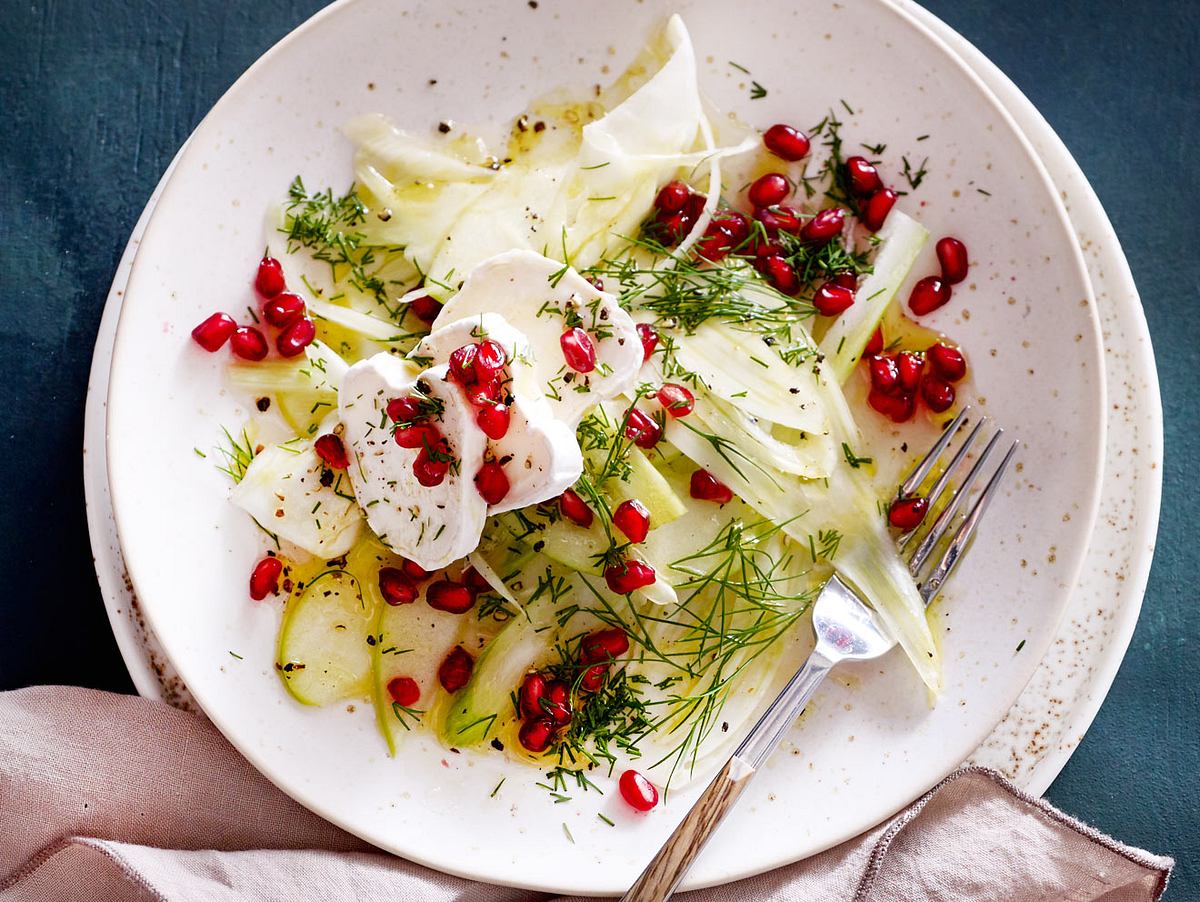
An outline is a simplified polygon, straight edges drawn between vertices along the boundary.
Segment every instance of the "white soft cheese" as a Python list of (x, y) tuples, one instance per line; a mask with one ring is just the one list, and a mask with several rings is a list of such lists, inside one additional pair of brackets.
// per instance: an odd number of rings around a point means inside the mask
[(582, 456), (572, 428), (556, 417), (538, 382), (530, 345), (524, 334), (496, 313), (485, 313), (439, 326), (418, 344), (410, 356), (444, 361), (459, 347), (489, 339), (503, 346), (509, 359), (508, 370), (511, 380), (507, 387), (514, 399), (510, 407), (510, 423), (506, 435), (498, 440), (489, 440), (492, 458), (501, 462), (510, 485), (509, 492), (501, 502), (488, 508), (488, 514), (497, 514), (555, 498), (578, 480), (582, 472)]
[[(644, 356), (634, 321), (612, 295), (598, 290), (571, 268), (532, 251), (520, 250), (500, 254), (481, 263), (467, 278), (459, 292), (448, 300), (433, 325), (435, 333), (443, 325), (496, 312), (524, 335), (530, 350), (532, 373), (558, 418), (573, 429), (591, 406), (633, 389)], [(569, 310), (578, 313), (596, 348), (597, 369), (588, 374), (578, 374), (566, 366), (560, 343)]]
[(247, 512), (266, 530), (312, 554), (332, 559), (348, 551), (359, 537), (363, 519), (354, 501), (346, 497), (345, 487), (339, 492), (336, 483), (326, 486), (321, 482), (324, 465), (310, 443), (291, 442), (285, 445), (270, 446), (257, 454), (231, 495), (232, 502)]
[[(574, 271), (531, 251), (514, 251), (495, 256), (474, 270), (406, 361), (383, 352), (355, 365), (344, 375), (338, 396), (345, 442), (353, 457), (350, 473), (356, 496), (371, 527), (390, 548), (428, 569), (442, 568), (477, 548), (487, 516), (553, 499), (580, 478), (583, 461), (574, 430), (586, 409), (632, 390), (644, 355), (634, 322), (611, 294), (599, 291)], [(492, 338), (506, 350), (512, 398), (510, 426), (504, 438), (491, 442), (477, 424), (478, 410), (470, 404), (463, 389), (447, 377), (449, 357), (458, 347)], [(439, 426), (456, 461), (441, 486), (422, 487), (411, 468), (419, 451), (396, 446), (386, 408), (390, 400), (411, 395), (415, 386), (443, 403)], [(597, 368), (590, 374), (578, 374), (566, 366), (559, 338), (576, 314), (596, 346)], [(489, 509), (473, 482), (485, 459), (501, 462), (511, 487), (503, 500)]]
[[(356, 496), (372, 529), (387, 546), (429, 570), (445, 567), (477, 548), (486, 516), (486, 505), (472, 481), (483, 461), (487, 438), (475, 424), (475, 411), (467, 401), (460, 387), (447, 379), (447, 366), (443, 364), (420, 371), (411, 363), (383, 352), (352, 366), (343, 379), (339, 391), (339, 415), (344, 427), (343, 439), (351, 454), (350, 473)], [(433, 420), (449, 443), (454, 461), (441, 485), (426, 487), (419, 483), (411, 467), (420, 451), (398, 447), (392, 436), (392, 424), (385, 411), (389, 400), (413, 395), (414, 389), (442, 403), (441, 415)]]

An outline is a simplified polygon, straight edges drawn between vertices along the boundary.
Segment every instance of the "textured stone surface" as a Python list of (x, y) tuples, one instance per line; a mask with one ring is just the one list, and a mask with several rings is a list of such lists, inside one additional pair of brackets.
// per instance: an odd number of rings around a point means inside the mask
[[(110, 632), (91, 568), (80, 477), (83, 401), (94, 334), (117, 259), (147, 197), (175, 150), (224, 89), (260, 54), (319, 4), (263, 0), (254, 3), (58, 2), (1, 0), (0, 89), (6, 121), (0, 136), (0, 355), (8, 362), (7, 391), (0, 415), (9, 481), (0, 498), (0, 525), (9, 564), (0, 615), (0, 689), (39, 683), (76, 683), (117, 690), (131, 689)], [(1103, 200), (1126, 249), (1145, 304), (1162, 376), (1166, 427), (1165, 494), (1158, 550), (1141, 621), (1112, 692), (1088, 736), (1048, 795), (1062, 808), (1131, 843), (1177, 856), (1181, 863), (1168, 898), (1200, 898), (1200, 738), (1196, 681), (1200, 619), (1190, 582), (1200, 569), (1189, 517), (1200, 505), (1194, 474), (1200, 466), (1200, 440), (1190, 418), (1200, 407), (1196, 294), (1200, 279), (1193, 206), (1200, 189), (1194, 165), (1200, 134), (1200, 15), (1189, 0), (1097, 0), (1047, 4), (1033, 0), (930, 0), (926, 5), (983, 50), (1025, 91), (1071, 148)]]

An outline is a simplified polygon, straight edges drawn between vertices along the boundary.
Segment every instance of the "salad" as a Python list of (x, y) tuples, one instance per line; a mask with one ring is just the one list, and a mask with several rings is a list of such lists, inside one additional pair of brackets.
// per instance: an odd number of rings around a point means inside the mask
[[(556, 786), (618, 775), (622, 797), (641, 811), (657, 805), (659, 789), (740, 735), (789, 675), (809, 633), (801, 623), (825, 580), (835, 571), (872, 604), (933, 697), (941, 689), (940, 650), (894, 539), (928, 515), (923, 498), (898, 499), (859, 424), (946, 422), (967, 369), (963, 352), (905, 315), (899, 294), (929, 236), (868, 156), (849, 153), (833, 111), (806, 131), (778, 123), (761, 132), (715, 116), (700, 97), (694, 50), (682, 21), (675, 16), (617, 81), (582, 98), (554, 94), (518, 117), (501, 151), (444, 122), (435, 136), (414, 135), (375, 115), (344, 127), (357, 152), (349, 191), (312, 191), (298, 175), (272, 222), (254, 283), (261, 302), (248, 324), (215, 312), (191, 333), (205, 351), (232, 350), (226, 378), (253, 410), (222, 447), (234, 503), (262, 528), (265, 548), (249, 577), (250, 598), (283, 605), (275, 668), (288, 694), (308, 706), (370, 698), (389, 751), (417, 729), (432, 730), (447, 747), (510, 755), (545, 770)], [(966, 246), (950, 236), (936, 243), (941, 272), (916, 280), (906, 303), (916, 317), (945, 305), (968, 271)], [(905, 188), (915, 190), (924, 174), (905, 160)]]

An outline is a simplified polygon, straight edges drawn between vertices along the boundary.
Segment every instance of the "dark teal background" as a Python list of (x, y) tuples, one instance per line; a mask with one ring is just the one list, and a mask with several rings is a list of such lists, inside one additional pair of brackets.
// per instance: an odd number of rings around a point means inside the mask
[[(93, 573), (84, 516), (80, 455), (84, 396), (94, 336), (116, 264), (140, 210), (177, 148), (230, 83), (267, 48), (319, 7), (318, 3), (263, 0), (236, 2), (0, 1), (0, 356), (4, 373), (0, 423), (6, 481), (0, 492), (0, 534), (6, 563), (0, 613), (0, 689), (39, 683), (74, 683), (132, 692), (106, 619)], [(1200, 509), (1200, 442), (1197, 438), (1200, 353), (1197, 144), (1200, 140), (1200, 6), (1189, 0), (929, 0), (926, 5), (977, 45), (1017, 82), (1062, 136), (1095, 186), (1125, 247), (1145, 305), (1162, 378), (1166, 426), (1165, 492), (1159, 543), (1142, 618), (1111, 694), (1090, 733), (1048, 795), (1058, 806), (1125, 841), (1176, 856), (1180, 862), (1168, 899), (1200, 899), (1200, 742), (1197, 673), (1200, 615), (1193, 585), (1200, 576), (1193, 518)]]

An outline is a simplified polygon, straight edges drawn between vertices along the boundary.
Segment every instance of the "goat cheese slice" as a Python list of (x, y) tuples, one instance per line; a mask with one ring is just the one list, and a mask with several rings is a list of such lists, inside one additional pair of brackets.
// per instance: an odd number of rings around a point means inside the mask
[[(610, 293), (598, 290), (574, 270), (557, 261), (528, 250), (514, 250), (487, 259), (470, 273), (459, 292), (448, 300), (433, 325), (435, 333), (441, 326), (495, 312), (526, 337), (533, 376), (556, 417), (573, 429), (588, 409), (599, 403), (632, 390), (644, 357), (634, 321)], [(565, 329), (577, 325), (587, 332), (596, 349), (596, 367), (591, 373), (577, 373), (566, 365), (560, 341)]]
[(582, 472), (582, 456), (572, 427), (557, 418), (540, 385), (531, 346), (525, 335), (496, 313), (483, 313), (438, 326), (417, 345), (410, 356), (419, 359), (447, 360), (454, 351), (463, 346), (489, 339), (501, 345), (507, 354), (509, 379), (505, 388), (510, 414), (509, 429), (501, 439), (489, 441), (492, 458), (500, 462), (509, 481), (510, 491), (500, 503), (488, 507), (488, 514), (497, 514), (555, 498), (578, 480)]
[[(393, 551), (430, 570), (442, 568), (466, 556), (477, 547), (486, 518), (486, 505), (472, 481), (483, 460), (487, 439), (474, 422), (475, 413), (458, 385), (448, 378), (445, 364), (419, 371), (412, 363), (383, 352), (353, 365), (344, 376), (339, 391), (339, 414), (344, 429), (343, 440), (351, 455), (349, 472), (355, 495), (374, 533)], [(402, 448), (393, 440), (393, 425), (385, 411), (390, 400), (414, 395), (427, 397), (440, 411), (431, 418), (448, 442), (453, 460), (443, 482), (433, 487), (422, 486), (412, 469), (419, 450)]]

